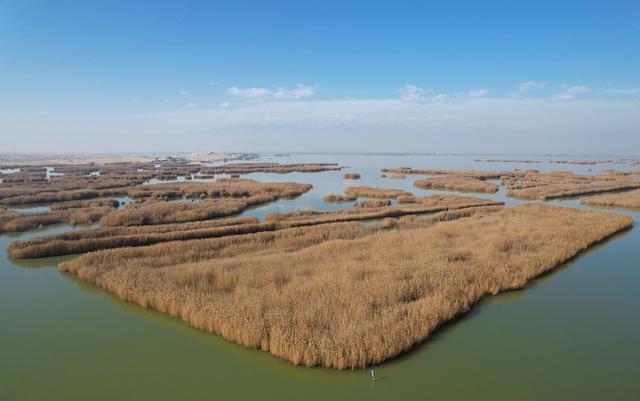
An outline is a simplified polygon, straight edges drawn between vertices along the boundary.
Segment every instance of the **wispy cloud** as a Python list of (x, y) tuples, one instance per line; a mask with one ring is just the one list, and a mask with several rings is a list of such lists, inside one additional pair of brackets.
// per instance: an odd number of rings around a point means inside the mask
[(426, 93), (430, 92), (430, 90), (426, 90), (422, 88), (415, 85), (406, 85), (397, 91), (399, 95), (401, 100), (407, 102), (414, 102), (418, 103), (427, 101)]
[(558, 101), (568, 101), (573, 100), (579, 95), (590, 93), (592, 91), (588, 87), (581, 85), (574, 86), (569, 86), (564, 88), (561, 92), (554, 95), (551, 99)]
[(246, 101), (251, 102), (262, 102), (270, 100), (279, 101), (295, 100), (313, 97), (317, 94), (317, 88), (314, 86), (310, 86), (302, 84), (298, 84), (293, 89), (280, 88), (272, 89), (261, 87), (257, 87), (241, 88), (234, 86), (227, 89), (228, 94), (241, 98)]
[(517, 92), (522, 95), (526, 94), (534, 90), (536, 90), (541, 89), (545, 87), (545, 83), (541, 82), (532, 81), (530, 80), (531, 81), (526, 81), (519, 84), (518, 87)]
[(191, 101), (192, 102), (188, 102), (184, 107), (186, 109), (195, 109), (197, 106), (195, 102)]
[(179, 91), (179, 95), (182, 96), (187, 96), (189, 95), (189, 91), (184, 89), (183, 89)]
[(484, 97), (488, 95), (489, 91), (485, 89), (478, 89), (476, 90), (472, 90), (468, 92), (467, 91), (467, 96), (471, 98), (477, 98)]
[(625, 89), (605, 89), (604, 92), (606, 93), (618, 95), (633, 95), (640, 94), (640, 88), (629, 88)]
[(446, 94), (440, 94), (430, 95), (433, 91), (429, 89), (422, 88), (415, 85), (409, 84), (401, 88), (396, 91), (399, 96), (401, 101), (411, 103), (441, 102), (450, 99), (450, 96)]

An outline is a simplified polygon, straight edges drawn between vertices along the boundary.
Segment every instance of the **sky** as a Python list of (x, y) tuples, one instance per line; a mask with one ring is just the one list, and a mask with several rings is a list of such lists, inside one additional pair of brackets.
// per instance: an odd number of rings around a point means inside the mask
[(58, 1), (0, 0), (0, 152), (189, 152), (193, 151), (274, 152), (416, 152), (518, 154), (640, 154), (640, 1), (264, 1)]

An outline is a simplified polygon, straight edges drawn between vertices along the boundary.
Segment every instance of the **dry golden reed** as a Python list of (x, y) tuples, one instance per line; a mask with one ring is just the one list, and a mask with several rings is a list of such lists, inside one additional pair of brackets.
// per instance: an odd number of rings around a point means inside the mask
[(130, 226), (106, 227), (42, 236), (26, 240), (18, 240), (11, 242), (7, 249), (10, 256), (14, 259), (48, 257), (82, 253), (99, 250), (124, 247), (141, 246), (173, 241), (182, 241), (195, 239), (212, 238), (265, 231), (276, 230), (277, 226), (266, 224), (260, 224), (257, 218), (249, 217), (241, 217), (175, 224), (144, 226)]
[(337, 222), (355, 221), (379, 219), (410, 215), (432, 213), (441, 211), (481, 206), (489, 206), (502, 205), (502, 202), (489, 199), (455, 195), (429, 195), (431, 196), (415, 197), (415, 202), (396, 206), (344, 209), (328, 211), (301, 210), (284, 213), (270, 213), (265, 216), (265, 223), (277, 223), (281, 226), (300, 226), (322, 224)]
[[(361, 236), (348, 230), (364, 230), (351, 223), (255, 234), (255, 240), (233, 242), (240, 237), (168, 243), (154, 246), (94, 252), (59, 265), (60, 271), (73, 273), (82, 280), (98, 285), (120, 298), (179, 318), (191, 325), (252, 348), (260, 349), (299, 365), (339, 368), (359, 368), (382, 362), (410, 349), (414, 345), (425, 340), (440, 325), (469, 309), (484, 296), (525, 286), (533, 278), (550, 270), (594, 244), (634, 224), (631, 217), (550, 205), (532, 204), (506, 208), (490, 213), (480, 213), (463, 220), (449, 221), (415, 229), (393, 230)], [(164, 247), (175, 248), (163, 259), (156, 251)], [(211, 246), (216, 240), (221, 246)]]
[(472, 177), (452, 174), (441, 177), (428, 178), (415, 181), (414, 186), (423, 189), (432, 189), (448, 191), (473, 192), (488, 193), (494, 193), (498, 191), (499, 187), (494, 183)]
[(391, 199), (406, 195), (412, 195), (411, 193), (401, 189), (377, 188), (373, 187), (363, 186), (356, 187), (347, 187), (345, 190), (345, 194), (348, 196), (362, 197)]
[(356, 200), (358, 196), (352, 195), (351, 195), (329, 194), (324, 197), (324, 202), (330, 203), (351, 202)]
[(529, 172), (517, 177), (503, 177), (502, 182), (508, 189), (507, 196), (522, 199), (538, 199), (543, 200), (566, 197), (595, 194), (616, 191), (640, 188), (640, 178), (618, 174), (592, 175), (579, 175), (562, 171), (553, 171), (548, 173)]
[(586, 205), (599, 206), (619, 207), (626, 208), (640, 208), (640, 190), (634, 190), (634, 191), (596, 196), (592, 197), (582, 198), (581, 203)]

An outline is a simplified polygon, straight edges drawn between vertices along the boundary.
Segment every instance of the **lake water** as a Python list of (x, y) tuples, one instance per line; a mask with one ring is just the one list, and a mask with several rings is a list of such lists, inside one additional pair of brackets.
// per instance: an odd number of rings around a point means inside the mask
[[(464, 316), (438, 330), (431, 338), (401, 357), (376, 367), (377, 381), (371, 382), (368, 370), (345, 371), (297, 367), (263, 352), (247, 349), (192, 328), (158, 313), (117, 300), (114, 296), (57, 271), (56, 266), (64, 257), (12, 262), (4, 251), (11, 240), (73, 229), (63, 226), (0, 237), (0, 400), (296, 400), (582, 400), (636, 400), (640, 391), (640, 322), (640, 304), (636, 297), (640, 283), (640, 233), (637, 227), (612, 238), (542, 278), (526, 289), (487, 298)], [(248, 210), (242, 214), (262, 217), (269, 212), (303, 208), (326, 209), (346, 207), (350, 204), (327, 204), (321, 201), (327, 193), (340, 193), (348, 185), (366, 185), (406, 189), (417, 194), (437, 193), (412, 187), (415, 176), (402, 180), (380, 178), (380, 167), (507, 169), (530, 168), (542, 170), (559, 169), (585, 172), (602, 168), (630, 169), (624, 165), (573, 165), (497, 163), (477, 163), (472, 160), (488, 156), (393, 156), (305, 155), (271, 159), (280, 162), (337, 162), (351, 167), (343, 171), (306, 174), (251, 174), (247, 177), (265, 181), (291, 181), (312, 183), (315, 189), (300, 197)], [(350, 171), (363, 174), (360, 181), (342, 180), (342, 173)], [(516, 204), (501, 191), (495, 195), (475, 194)], [(580, 207), (576, 200), (553, 202)], [(638, 211), (617, 211), (638, 218)]]

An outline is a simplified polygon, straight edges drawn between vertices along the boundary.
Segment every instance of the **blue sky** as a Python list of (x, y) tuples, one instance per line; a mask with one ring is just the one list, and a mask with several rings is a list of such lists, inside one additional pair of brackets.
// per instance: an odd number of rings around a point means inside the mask
[(17, 1), (0, 1), (0, 138), (6, 151), (91, 151), (239, 150), (256, 151), (365, 150), (522, 153), (535, 152), (622, 153), (639, 146), (640, 103), (640, 3), (636, 1), (556, 1), (340, 2), (235, 1), (231, 2)]

